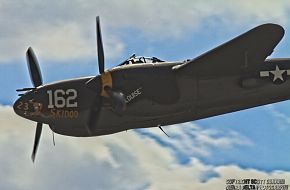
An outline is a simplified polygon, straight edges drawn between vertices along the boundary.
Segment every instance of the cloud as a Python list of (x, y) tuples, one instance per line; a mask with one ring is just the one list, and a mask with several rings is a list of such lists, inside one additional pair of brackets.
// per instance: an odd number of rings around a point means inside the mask
[(284, 131), (289, 129), (290, 122), (290, 118), (284, 113), (276, 108), (276, 106), (272, 104), (268, 105), (266, 105), (265, 108), (266, 111), (273, 116), (274, 116), (275, 120), (277, 123), (280, 130), (284, 130)]
[(237, 132), (230, 130), (225, 131), (221, 130), (213, 129), (205, 129), (193, 123), (184, 123), (177, 126), (173, 125), (164, 127), (164, 129), (170, 137), (165, 136), (159, 129), (155, 129), (150, 130), (146, 129), (141, 129), (136, 131), (145, 136), (154, 140), (160, 144), (166, 146), (179, 154), (185, 155), (188, 157), (195, 156), (199, 156), (206, 157), (210, 156), (214, 149), (218, 148), (221, 150), (230, 150), (237, 146), (253, 146), (254, 143), (246, 137), (237, 133)]
[[(278, 2), (269, 0), (259, 0), (231, 1), (227, 0), (211, 1), (206, 1), (200, 0), (194, 1), (184, 0), (178, 1), (168, 0), (154, 1), (152, 0), (133, 2), (129, 0), (121, 1), (114, 0), (102, 1), (77, 0), (49, 1), (51, 2), (33, 0), (28, 2), (2, 0), (0, 3), (0, 22), (1, 26), (0, 45), (1, 52), (0, 57), (0, 62), (7, 62), (20, 59), (28, 46), (33, 46), (40, 52), (40, 56), (46, 59), (50, 60), (95, 59), (95, 31), (94, 20), (96, 15), (100, 15), (102, 19), (103, 30), (106, 53), (108, 59), (113, 59), (119, 57), (126, 48), (125, 41), (120, 37), (127, 35), (133, 38), (136, 32), (144, 34), (148, 40), (153, 40), (180, 38), (194, 30), (197, 30), (209, 25), (219, 26), (223, 26), (225, 30), (243, 25), (252, 26), (264, 22), (277, 22), (281, 24), (285, 24), (289, 23), (288, 15), (290, 4), (288, 0), (283, 0)], [(130, 32), (126, 29), (134, 29), (134, 33)]]
[[(226, 183), (226, 179), (231, 178), (279, 178), (286, 179), (289, 185), (290, 171), (273, 171), (268, 173), (251, 168), (244, 169), (236, 165), (227, 165), (213, 166), (205, 163), (193, 156), (189, 156), (190, 161), (186, 164), (180, 164), (172, 153), (171, 149), (156, 142), (157, 141), (149, 136), (139, 134), (134, 131), (125, 132), (102, 137), (82, 138), (75, 138), (56, 135), (56, 147), (53, 147), (50, 131), (47, 127), (44, 128), (36, 163), (32, 165), (29, 155), (31, 151), (35, 128), (34, 123), (18, 117), (13, 112), (11, 107), (7, 106), (6, 107), (0, 106), (0, 150), (2, 153), (0, 159), (1, 170), (0, 175), (0, 189), (11, 189), (15, 190), (30, 189), (74, 189), (138, 189), (155, 190), (165, 189), (169, 190), (182, 189), (210, 189), (208, 190), (224, 189)], [(183, 137), (186, 131), (176, 130), (172, 128), (187, 128), (184, 126), (173, 126), (168, 131), (172, 136), (177, 134)], [(203, 132), (203, 130), (194, 125), (186, 127)], [(206, 135), (218, 134), (216, 132), (212, 133), (205, 130)], [(219, 134), (220, 138), (227, 138)], [(154, 132), (154, 129), (147, 129)], [(209, 141), (209, 144), (216, 144)]]

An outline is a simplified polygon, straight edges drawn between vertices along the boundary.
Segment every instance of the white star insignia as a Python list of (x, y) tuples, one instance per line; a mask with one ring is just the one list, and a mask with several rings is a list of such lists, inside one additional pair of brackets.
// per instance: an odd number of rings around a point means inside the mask
[(273, 81), (274, 83), (277, 79), (281, 79), (279, 80), (284, 81), (284, 79), (282, 75), (285, 71), (286, 70), (280, 70), (278, 66), (279, 65), (276, 65), (276, 69), (274, 71), (270, 71), (270, 74), (271, 72), (274, 76)]

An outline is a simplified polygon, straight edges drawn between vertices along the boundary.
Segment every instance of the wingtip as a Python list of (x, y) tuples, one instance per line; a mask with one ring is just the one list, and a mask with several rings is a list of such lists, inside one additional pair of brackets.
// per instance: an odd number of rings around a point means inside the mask
[(283, 27), (281, 25), (272, 23), (268, 23), (257, 26), (250, 31), (257, 31), (264, 35), (264, 39), (272, 38), (273, 39), (275, 43), (279, 43), (282, 39), (284, 37), (285, 31)]
[(267, 24), (263, 24), (255, 28), (267, 30), (272, 33), (272, 32), (275, 33), (279, 33), (283, 36), (285, 32), (284, 28), (280, 25), (279, 24), (271, 23), (265, 23)]

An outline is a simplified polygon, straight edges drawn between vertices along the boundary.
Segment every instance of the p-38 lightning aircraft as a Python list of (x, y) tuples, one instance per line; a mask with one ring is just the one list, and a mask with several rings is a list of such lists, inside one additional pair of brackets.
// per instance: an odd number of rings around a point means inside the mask
[(96, 21), (98, 63), (100, 75), (66, 80), (44, 85), (37, 60), (31, 48), (26, 51), (27, 61), (31, 79), (34, 87), (19, 89), (18, 92), (23, 92), (13, 106), (16, 113), (22, 117), (37, 122), (35, 138), (32, 156), (34, 162), (43, 124), (48, 124), (53, 132), (63, 135), (82, 137), (97, 136), (110, 134), (131, 129), (140, 128), (157, 127), (190, 121), (249, 108), (290, 99), (290, 76), (290, 59), (266, 59), (273, 51), (284, 35), (284, 30), (281, 26), (274, 24), (267, 24), (261, 25), (193, 59), (179, 62), (166, 62), (155, 57), (149, 58), (132, 56), (114, 68), (104, 71), (104, 55), (99, 16)]

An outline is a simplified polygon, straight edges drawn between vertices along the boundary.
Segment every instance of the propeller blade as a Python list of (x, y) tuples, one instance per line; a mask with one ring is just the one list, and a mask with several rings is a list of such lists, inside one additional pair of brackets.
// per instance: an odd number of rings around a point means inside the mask
[(26, 57), (29, 71), (31, 80), (35, 88), (39, 86), (43, 83), (41, 74), (38, 62), (34, 53), (31, 47), (29, 47), (26, 53)]
[(97, 46), (97, 50), (98, 60), (99, 70), (100, 74), (104, 73), (104, 52), (102, 40), (101, 30), (100, 23), (100, 19), (98, 15), (96, 18), (96, 30)]
[(39, 143), (40, 137), (41, 137), (42, 125), (44, 124), (40, 123), (37, 123), (37, 126), (35, 136), (33, 149), (32, 156), (31, 156), (33, 163), (35, 160), (35, 158)]

